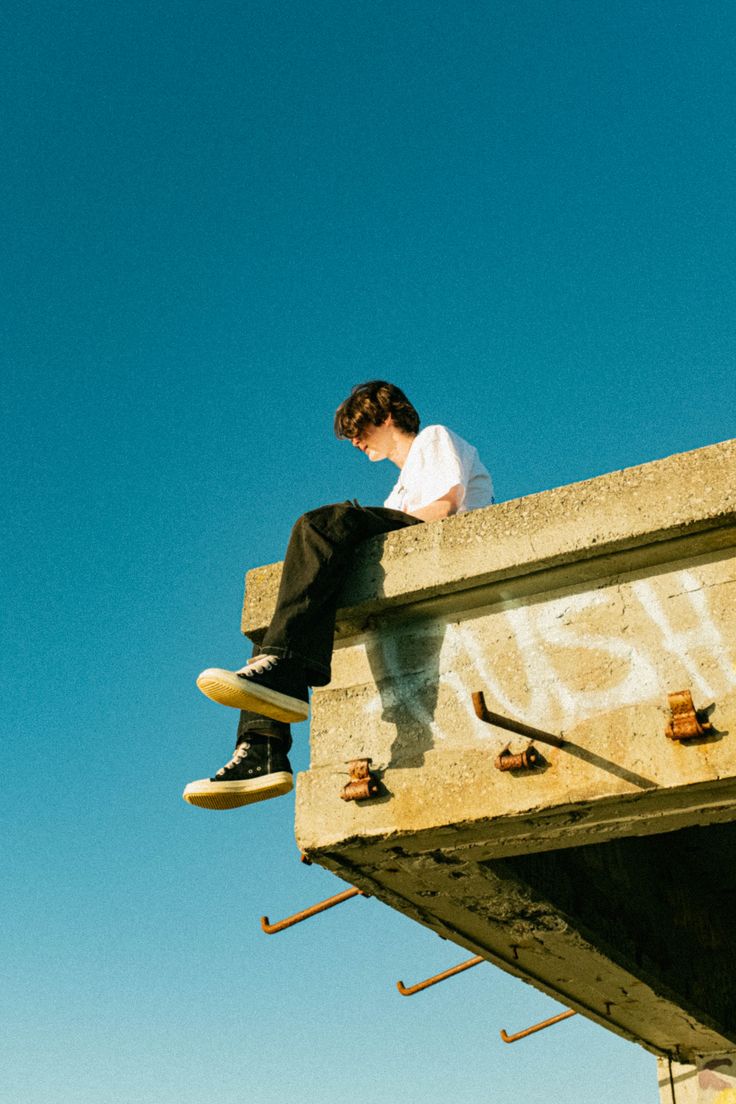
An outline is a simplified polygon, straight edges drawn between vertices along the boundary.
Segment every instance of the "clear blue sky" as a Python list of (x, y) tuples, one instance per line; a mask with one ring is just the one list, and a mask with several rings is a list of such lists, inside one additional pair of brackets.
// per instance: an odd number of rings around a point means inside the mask
[[(478, 445), (504, 500), (734, 436), (736, 7), (728, 0), (291, 1), (7, 0), (3, 8), (2, 133), (3, 417), (2, 741), (5, 837), (0, 1100), (9, 1104), (337, 1104), (355, 1084), (365, 1104), (509, 1104), (655, 1104), (654, 1059), (579, 1017), (512, 1048), (497, 1037), (560, 1010), (544, 996), (486, 965), (410, 1001), (393, 990), (461, 960), (465, 954), (374, 901), (359, 901), (269, 941), (257, 925), (340, 889), (331, 875), (298, 864), (291, 797), (229, 814), (202, 813), (181, 802), (181, 787), (229, 758), (235, 714), (204, 700), (193, 680), (203, 665), (236, 663), (246, 654), (237, 631), (244, 569), (281, 558), (292, 520), (307, 507), (351, 497), (380, 503), (395, 475), (331, 437), (332, 412), (354, 382), (381, 375), (405, 387), (427, 423), (442, 421)], [(294, 761), (307, 769), (306, 725)]]

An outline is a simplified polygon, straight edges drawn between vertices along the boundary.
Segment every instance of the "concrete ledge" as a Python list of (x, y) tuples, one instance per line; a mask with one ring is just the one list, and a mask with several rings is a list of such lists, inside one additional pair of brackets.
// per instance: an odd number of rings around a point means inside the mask
[[(345, 859), (358, 864), (368, 842), (376, 841), (382, 854), (399, 844), (407, 854), (441, 848), (458, 859), (477, 861), (552, 850), (736, 819), (736, 692), (720, 700), (713, 716), (715, 732), (709, 737), (681, 744), (665, 738), (666, 708), (653, 705), (636, 706), (597, 716), (561, 732), (567, 743), (563, 748), (536, 746), (543, 755), (545, 766), (523, 774), (496, 771), (492, 762), (509, 741), (520, 751), (529, 741), (485, 725), (490, 737), (483, 746), (428, 749), (420, 767), (377, 769), (383, 785), (383, 797), (364, 802), (342, 802), (338, 796), (349, 775), (343, 761), (298, 775), (298, 840), (301, 850), (311, 852), (339, 847)], [(354, 750), (355, 757), (370, 750), (370, 733)]]
[[(372, 614), (415, 605), (451, 596), (456, 609), (458, 592), (494, 586), (494, 598), (504, 600), (541, 589), (564, 586), (566, 580), (592, 578), (678, 558), (677, 539), (689, 538), (688, 554), (698, 554), (736, 541), (736, 439), (642, 465), (368, 541), (360, 551), (338, 615), (338, 635), (344, 637), (362, 629)], [(259, 633), (270, 623), (283, 564), (278, 563), (248, 571), (241, 629), (248, 635)], [(550, 570), (573, 566), (567, 575)], [(475, 594), (468, 600), (475, 605), (482, 600)]]
[[(692, 1063), (736, 1045), (736, 949), (732, 930), (736, 880), (736, 440), (374, 540), (362, 546), (342, 600), (331, 684), (312, 694), (311, 769), (297, 779), (296, 832), (300, 845), (319, 863), (400, 911), (646, 1048)], [(472, 691), (484, 690), (489, 709), (566, 738), (565, 748), (537, 745), (545, 764), (527, 776), (499, 773), (492, 762), (505, 745), (520, 752), (528, 741), (477, 720), (470, 702)], [(664, 736), (668, 694), (689, 688), (698, 709), (709, 707), (715, 731), (682, 746)], [(256, 635), (269, 621), (282, 568), (277, 564), (249, 573), (243, 627)], [(369, 757), (382, 778), (383, 795), (364, 803), (343, 803), (338, 794), (347, 777), (346, 759)]]

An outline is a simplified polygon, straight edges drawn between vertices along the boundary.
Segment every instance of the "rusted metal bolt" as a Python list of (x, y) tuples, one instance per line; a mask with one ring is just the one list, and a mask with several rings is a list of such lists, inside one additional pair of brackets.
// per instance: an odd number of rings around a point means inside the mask
[(341, 790), (340, 796), (343, 801), (363, 800), (377, 796), (380, 792), (380, 783), (377, 777), (370, 769), (371, 758), (348, 761), (350, 780)]
[(531, 745), (520, 754), (512, 754), (508, 747), (503, 750), (497, 757), (494, 762), (495, 768), (501, 771), (522, 770), (529, 770), (541, 764), (542, 758), (540, 753)]
[(713, 730), (713, 725), (708, 719), (706, 711), (700, 711), (695, 709), (690, 689), (668, 694), (670, 718), (665, 730), (667, 738), (678, 741), (710, 734)]

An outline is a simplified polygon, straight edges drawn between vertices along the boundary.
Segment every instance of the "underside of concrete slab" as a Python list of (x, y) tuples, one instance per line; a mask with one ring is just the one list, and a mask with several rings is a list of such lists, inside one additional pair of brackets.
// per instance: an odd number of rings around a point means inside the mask
[(732, 911), (736, 896), (736, 876), (723, 857), (734, 855), (736, 828), (733, 823), (521, 856), (476, 862), (462, 860), (446, 847), (407, 854), (400, 844), (385, 840), (382, 849), (366, 845), (358, 858), (359, 844), (353, 840), (350, 859), (344, 851), (310, 852), (315, 859), (342, 877), (445, 937), (478, 954), (614, 1031), (660, 1054), (675, 1054), (683, 1062), (720, 1051), (736, 1042), (736, 1011), (732, 981), (736, 964), (732, 935)]

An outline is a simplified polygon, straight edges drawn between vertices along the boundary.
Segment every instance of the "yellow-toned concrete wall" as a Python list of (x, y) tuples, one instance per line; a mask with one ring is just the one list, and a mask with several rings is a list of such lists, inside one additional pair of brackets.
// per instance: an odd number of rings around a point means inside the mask
[(489, 739), (489, 730), (474, 717), (470, 694), (483, 688), (489, 708), (551, 731), (563, 731), (587, 719), (624, 707), (647, 703), (664, 703), (669, 692), (690, 687), (699, 708), (709, 705), (736, 688), (736, 558), (717, 553), (651, 571), (598, 581), (594, 587), (574, 587), (477, 609), (461, 616), (376, 622), (374, 629), (335, 651), (331, 686), (315, 694), (312, 736), (313, 766), (351, 757), (359, 733), (360, 747), (385, 766), (415, 761), (428, 747), (480, 745)]

